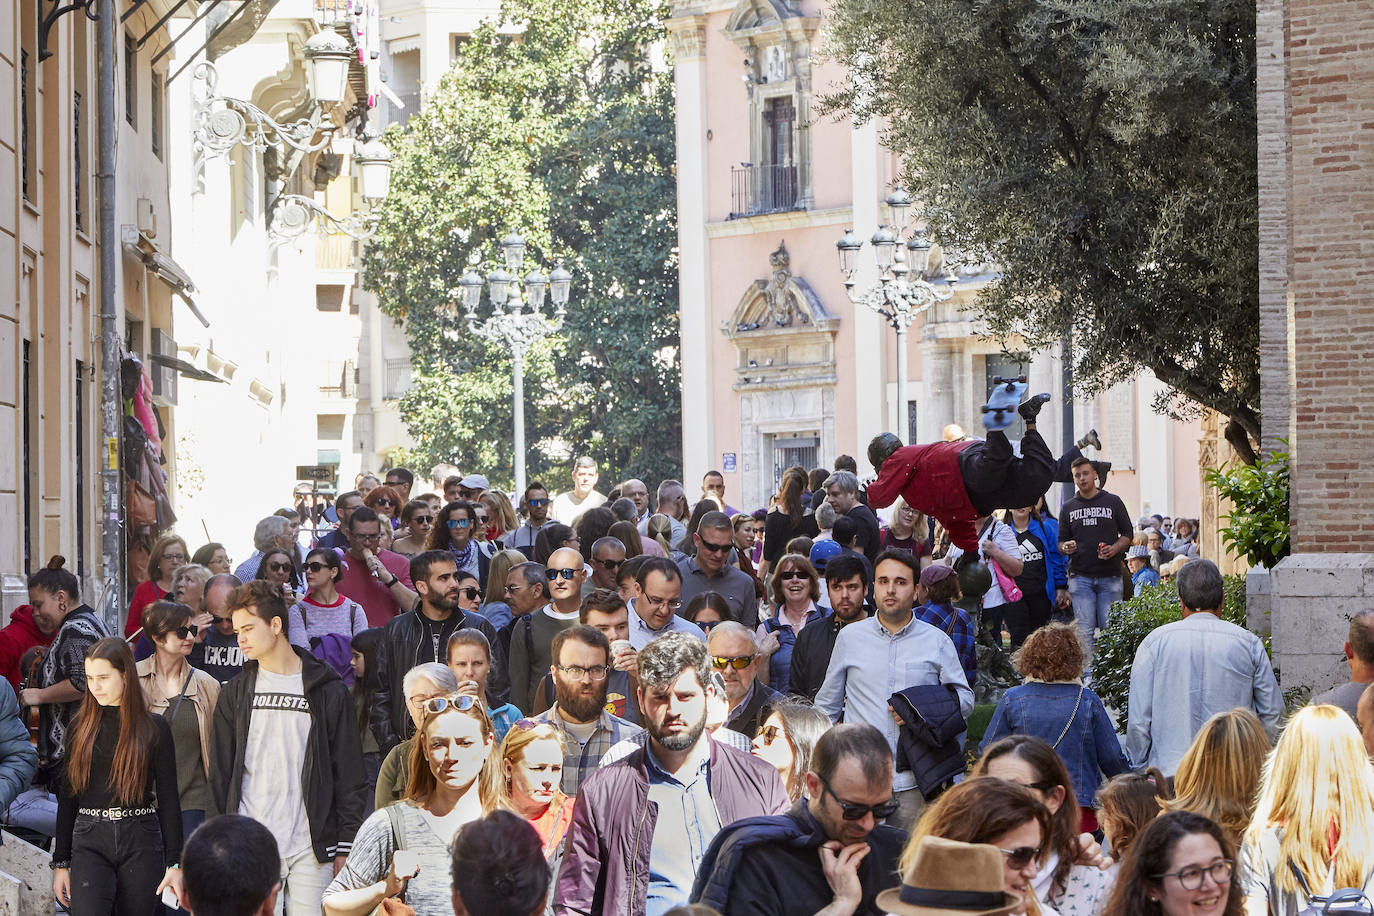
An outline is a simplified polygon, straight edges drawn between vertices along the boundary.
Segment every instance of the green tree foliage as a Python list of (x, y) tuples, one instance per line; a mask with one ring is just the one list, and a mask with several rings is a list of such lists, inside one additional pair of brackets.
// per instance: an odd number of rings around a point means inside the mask
[(1004, 275), (977, 302), (995, 336), (1021, 334), (1032, 348), (1050, 346), (1072, 325), (1077, 389), (1090, 394), (1149, 369), (1173, 390), (1155, 406), (1175, 416), (1189, 416), (1206, 406), (1229, 418), (1225, 435), (1249, 464), (1260, 434), (1259, 399), (1255, 67), (1255, 6), (1246, 0), (838, 0), (833, 25), (833, 52), (850, 67), (852, 81), (828, 101), (830, 109), (888, 119), (887, 142), (905, 157), (905, 176), (939, 240), (955, 252), (998, 263)]
[[(575, 278), (565, 331), (535, 347), (527, 357), (525, 386), (529, 476), (559, 487), (570, 485), (569, 456), (587, 452), (600, 460), (604, 482), (635, 475), (651, 481), (679, 473), (680, 380), (677, 350), (677, 281), (672, 72), (651, 57), (663, 43), (663, 4), (649, 0), (505, 0), (500, 23), (484, 24), (461, 48), (450, 71), (421, 111), (385, 138), (396, 154), (390, 190), (379, 231), (365, 255), (366, 281), (388, 315), (404, 320), (413, 353), (415, 387), (401, 400), (401, 413), (419, 447), (403, 457), (418, 467), (447, 460), (509, 486), (513, 480), (511, 360), (503, 347), (473, 337), (455, 308), (457, 283), (474, 251), (483, 256), (483, 273), (498, 265), (500, 239), (514, 229), (531, 243), (525, 269), (562, 259)], [(485, 298), (478, 316), (491, 314)]]
[(1221, 498), (1230, 502), (1235, 511), (1224, 517), (1228, 525), (1222, 530), (1222, 538), (1230, 551), (1245, 558), (1251, 565), (1271, 568), (1291, 552), (1289, 516), (1289, 455), (1285, 452), (1277, 452), (1252, 465), (1212, 469), (1207, 472), (1207, 482), (1216, 489)]

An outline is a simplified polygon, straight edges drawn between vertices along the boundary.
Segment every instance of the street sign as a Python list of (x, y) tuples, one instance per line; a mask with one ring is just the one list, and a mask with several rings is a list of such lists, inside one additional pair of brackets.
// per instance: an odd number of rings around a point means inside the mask
[(308, 480), (324, 482), (333, 480), (335, 472), (334, 466), (328, 465), (303, 465), (296, 467), (296, 476), (298, 480)]
[(737, 453), (731, 452), (727, 452), (722, 454), (722, 469), (724, 473), (734, 473), (737, 469)]

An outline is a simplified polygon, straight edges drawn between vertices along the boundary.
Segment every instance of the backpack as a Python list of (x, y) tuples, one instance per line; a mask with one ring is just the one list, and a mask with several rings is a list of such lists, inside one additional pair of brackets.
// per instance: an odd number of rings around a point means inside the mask
[(526, 613), (500, 628), (496, 634), (497, 641), (508, 660), (510, 656), (510, 645), (515, 627), (523, 620), (526, 624), (524, 632), (524, 642), (528, 660), (534, 658), (534, 646), (532, 636), (532, 613)]

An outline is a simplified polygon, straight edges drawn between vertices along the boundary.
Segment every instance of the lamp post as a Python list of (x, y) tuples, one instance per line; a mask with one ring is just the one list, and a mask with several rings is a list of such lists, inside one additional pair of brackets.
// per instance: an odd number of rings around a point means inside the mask
[(937, 288), (927, 280), (931, 245), (923, 229), (914, 229), (907, 238), (907, 218), (911, 205), (910, 195), (898, 185), (885, 200), (890, 216), (889, 224), (879, 227), (871, 239), (878, 270), (879, 284), (858, 294), (854, 288), (858, 254), (864, 243), (849, 228), (837, 243), (841, 270), (847, 295), (853, 305), (861, 305), (883, 317), (897, 333), (897, 364), (898, 436), (905, 444), (910, 436), (906, 416), (908, 400), (908, 373), (907, 330), (914, 320), (938, 302), (951, 299), (953, 288)]
[(371, 137), (357, 148), (354, 159), (361, 194), (368, 209), (366, 213), (356, 210), (348, 217), (337, 217), (309, 197), (293, 194), (280, 194), (273, 200), (268, 233), (274, 246), (299, 237), (313, 228), (322, 238), (331, 234), (342, 234), (359, 241), (366, 241), (375, 236), (380, 221), (376, 209), (389, 192), (389, 181), (392, 164), (392, 153), (379, 139)]
[[(518, 497), (525, 489), (526, 477), (524, 410), (524, 356), (539, 339), (562, 330), (571, 286), (571, 275), (559, 262), (547, 277), (534, 268), (521, 281), (520, 276), (526, 251), (526, 242), (512, 231), (501, 243), (505, 266), (492, 271), (485, 280), (475, 268), (481, 257), (474, 254), (458, 285), (468, 331), (476, 337), (502, 344), (511, 355), (513, 367), (514, 457), (515, 490)], [(485, 284), (492, 304), (492, 316), (479, 323), (477, 312)], [(555, 308), (552, 317), (546, 317), (542, 311), (546, 294)]]

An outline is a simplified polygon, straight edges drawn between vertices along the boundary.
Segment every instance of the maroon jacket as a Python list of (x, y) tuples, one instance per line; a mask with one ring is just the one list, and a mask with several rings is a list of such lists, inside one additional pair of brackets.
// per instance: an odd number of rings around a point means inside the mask
[(24, 653), (33, 646), (50, 646), (56, 632), (45, 635), (40, 632), (33, 619), (33, 607), (26, 604), (18, 607), (11, 613), (11, 623), (0, 629), (0, 674), (9, 681), (17, 693), (23, 678), (23, 673), (20, 669), (20, 662)]
[(938, 520), (950, 535), (953, 544), (966, 551), (977, 552), (979, 548), (975, 521), (978, 516), (967, 494), (959, 463), (959, 454), (975, 443), (974, 439), (906, 446), (895, 451), (883, 464), (876, 481), (867, 486), (867, 494), (870, 507), (879, 508), (891, 505), (900, 494), (912, 508)]
[[(620, 762), (596, 770), (582, 783), (564, 845), (562, 865), (555, 885), (554, 916), (643, 916), (647, 906), (651, 849), (658, 809), (649, 803), (645, 752), (641, 748)], [(710, 785), (722, 827), (747, 817), (782, 814), (791, 806), (776, 768), (760, 759), (711, 740)]]

